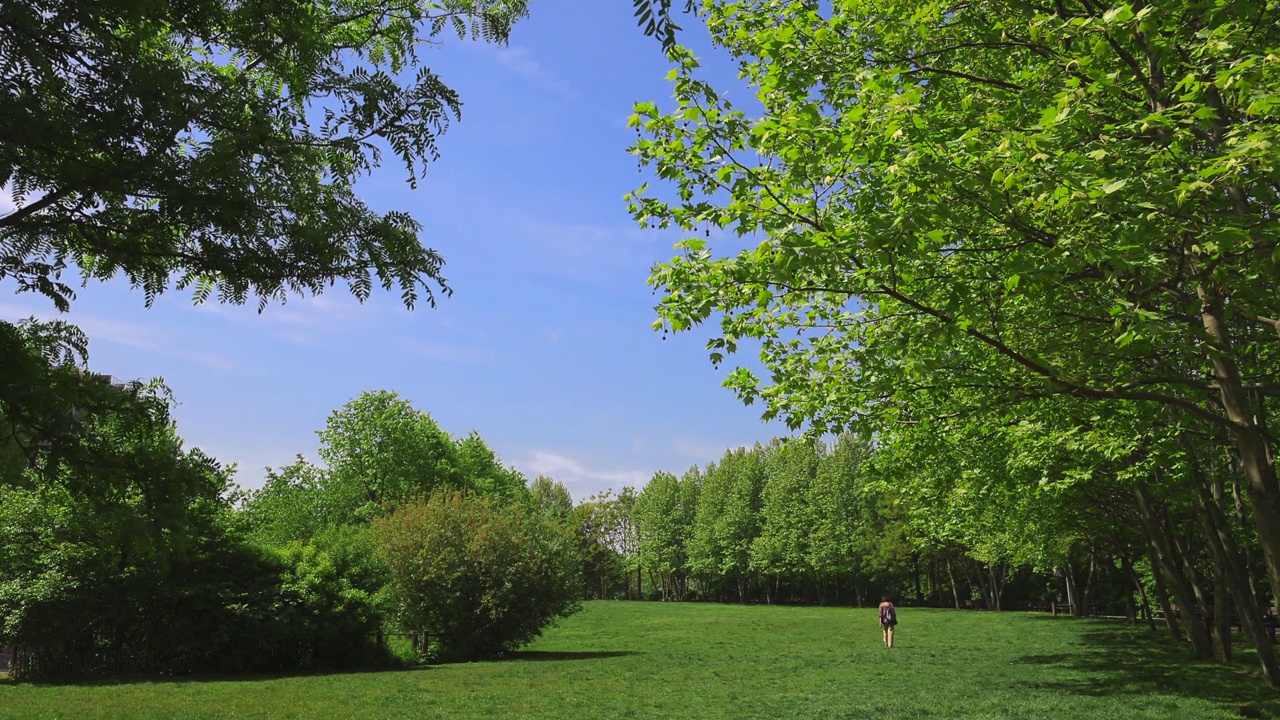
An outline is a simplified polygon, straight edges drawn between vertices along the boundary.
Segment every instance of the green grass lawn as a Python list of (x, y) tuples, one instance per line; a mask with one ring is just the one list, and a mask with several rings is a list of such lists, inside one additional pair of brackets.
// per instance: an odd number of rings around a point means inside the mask
[(1035, 614), (900, 609), (899, 648), (883, 649), (874, 610), (690, 604), (594, 602), (526, 650), (506, 660), (389, 671), (279, 677), (210, 678), (67, 685), (0, 684), (0, 718), (569, 718), (1124, 718), (1201, 718), (1280, 717), (1280, 694), (1265, 689), (1247, 656), (1231, 667), (1193, 662), (1157, 635), (1112, 621), (1078, 621)]

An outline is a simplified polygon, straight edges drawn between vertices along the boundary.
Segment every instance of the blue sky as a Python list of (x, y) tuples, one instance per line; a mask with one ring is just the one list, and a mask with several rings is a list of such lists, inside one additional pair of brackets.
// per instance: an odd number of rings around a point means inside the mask
[[(300, 453), (315, 459), (316, 431), (330, 412), (365, 389), (396, 389), (455, 436), (476, 429), (506, 462), (532, 477), (543, 472), (565, 482), (577, 499), (606, 488), (642, 484), (658, 469), (676, 472), (718, 458), (726, 448), (785, 434), (784, 426), (759, 421), (759, 407), (745, 407), (720, 385), (724, 372), (708, 365), (703, 331), (663, 339), (650, 329), (656, 297), (645, 283), (651, 264), (673, 256), (677, 235), (638, 230), (620, 198), (646, 180), (625, 150), (635, 136), (625, 125), (633, 101), (669, 99), (668, 67), (656, 42), (639, 33), (627, 0), (595, 3), (533, 3), (531, 17), (518, 25), (507, 48), (448, 40), (442, 48), (424, 50), (421, 58), (462, 95), (464, 116), (440, 141), (443, 156), (412, 191), (401, 167), (387, 166), (358, 185), (361, 195), (377, 209), (407, 209), (424, 224), (423, 242), (443, 253), (454, 296), (407, 312), (393, 294), (382, 294), (361, 305), (341, 290), (266, 308), (194, 305), (185, 293), (170, 291), (148, 310), (141, 294), (119, 281), (81, 289), (67, 318), (90, 334), (92, 368), (124, 378), (163, 377), (179, 399), (175, 414), (182, 437), (224, 462), (238, 462), (241, 485), (260, 485), (264, 466), (281, 466)], [(0, 281), (0, 319), (55, 315), (43, 298), (14, 294), (12, 281)], [(732, 83), (733, 67), (710, 51), (702, 53), (716, 76)]]

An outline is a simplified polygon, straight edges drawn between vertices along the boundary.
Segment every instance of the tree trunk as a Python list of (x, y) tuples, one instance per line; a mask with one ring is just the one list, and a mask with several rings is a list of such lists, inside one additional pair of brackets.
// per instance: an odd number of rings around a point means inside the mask
[[(1265, 593), (1258, 583), (1257, 577), (1253, 571), (1258, 565), (1251, 543), (1245, 543), (1240, 549), (1251, 591), (1254, 596), (1254, 602), (1261, 608), (1269, 607), (1273, 604), (1271, 596)], [(1232, 480), (1232, 498), (1237, 520), (1241, 529), (1248, 529), (1250, 525), (1240, 490), (1240, 482)], [(1229, 526), (1223, 523), (1223, 529)]]
[(1080, 600), (1081, 606), (1078, 611), (1073, 608), (1076, 617), (1082, 618), (1088, 616), (1090, 612), (1093, 588), (1097, 565), (1095, 552), (1091, 550), (1089, 570), (1083, 592), (1080, 596)]
[(1073, 570), (1069, 559), (1063, 570), (1063, 574), (1066, 587), (1067, 599), (1070, 610), (1073, 617), (1079, 617), (1079, 611), (1078, 594), (1076, 590), (1076, 584)]
[(912, 555), (915, 584), (915, 593), (917, 605), (923, 605), (923, 595), (921, 579), (921, 573), (918, 552)]
[(1132, 588), (1127, 588), (1124, 593), (1124, 599), (1126, 624), (1134, 627), (1137, 623), (1137, 612), (1134, 600), (1134, 594)]
[(1160, 568), (1160, 564), (1158, 560), (1154, 541), (1144, 531), (1144, 536), (1147, 541), (1147, 550), (1157, 597), (1157, 601), (1165, 617), (1167, 628), (1173, 641), (1178, 642), (1183, 641), (1180, 625), (1169, 601), (1170, 596), (1164, 579), (1164, 573)]
[(1148, 598), (1145, 589), (1137, 575), (1134, 569), (1126, 550), (1121, 556), (1122, 570), (1132, 582), (1138, 593), (1144, 618), (1147, 622), (1151, 631), (1155, 631), (1156, 627)]
[(1221, 564), (1215, 563), (1214, 574), (1213, 607), (1212, 605), (1214, 638), (1216, 650), (1216, 658), (1223, 663), (1231, 663), (1232, 657), (1231, 632), (1232, 634), (1230, 596), (1228, 588), (1227, 571)]
[(1158, 559), (1154, 542), (1146, 531), (1144, 526), (1144, 538), (1146, 539), (1147, 551), (1158, 603), (1165, 617), (1166, 625), (1173, 641), (1178, 642), (1183, 640), (1179, 624), (1169, 601), (1169, 593), (1165, 583)]
[(1183, 616), (1183, 624), (1197, 659), (1207, 659), (1213, 657), (1213, 649), (1207, 630), (1195, 615), (1195, 600), (1186, 582), (1172, 548), (1166, 537), (1159, 519), (1153, 508), (1153, 501), (1143, 487), (1135, 487), (1134, 491), (1138, 502), (1140, 518), (1152, 543), (1155, 556)]
[(992, 609), (997, 612), (1002, 611), (1002, 598), (1003, 586), (1002, 582), (1003, 570), (998, 576), (996, 570), (996, 564), (987, 563), (987, 573), (991, 583), (991, 589), (990, 593), (993, 600), (994, 607)]
[(1196, 482), (1196, 498), (1202, 510), (1201, 517), (1203, 529), (1214, 556), (1217, 570), (1225, 579), (1228, 586), (1227, 591), (1239, 617), (1245, 637), (1255, 649), (1265, 679), (1271, 687), (1280, 687), (1280, 668), (1278, 668), (1273, 646), (1263, 626), (1261, 610), (1247, 580), (1249, 574), (1242, 565), (1242, 559), (1231, 533), (1225, 516), (1217, 502), (1202, 482)]
[(961, 606), (956, 580), (953, 570), (951, 557), (948, 556), (946, 560), (946, 567), (955, 605), (955, 609), (960, 610)]
[(1274, 461), (1255, 415), (1233, 356), (1230, 334), (1223, 317), (1222, 298), (1206, 288), (1198, 288), (1197, 292), (1202, 304), (1201, 318), (1205, 329), (1213, 340), (1217, 352), (1211, 353), (1215, 376), (1222, 406), (1231, 422), (1230, 431), (1246, 481), (1246, 493), (1253, 515), (1271, 587), (1271, 598), (1280, 593), (1280, 507)]
[[(989, 610), (992, 606), (988, 596), (985, 583), (980, 582), (974, 583), (973, 570), (969, 562), (964, 562), (962, 565), (964, 569), (966, 579), (970, 586), (971, 592), (976, 589), (979, 593), (984, 606)], [(977, 572), (981, 573), (981, 568), (979, 567)], [(981, 581), (981, 577), (979, 574), (979, 580)]]
[(1195, 599), (1197, 615), (1206, 628), (1206, 632), (1211, 632), (1212, 628), (1210, 603), (1204, 589), (1204, 585), (1187, 549), (1186, 545), (1173, 529), (1174, 525), (1167, 512), (1167, 508), (1162, 508), (1162, 515), (1165, 521), (1164, 526), (1166, 538), (1181, 562), (1185, 577)]

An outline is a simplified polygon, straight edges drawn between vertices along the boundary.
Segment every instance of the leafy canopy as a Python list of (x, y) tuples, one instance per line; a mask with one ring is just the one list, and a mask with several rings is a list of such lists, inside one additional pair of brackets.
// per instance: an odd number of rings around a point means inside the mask
[(9, 187), (19, 207), (0, 218), (0, 279), (13, 278), (21, 290), (42, 293), (65, 311), (74, 295), (60, 274), (73, 263), (86, 280), (124, 275), (151, 300), (172, 284), (224, 302), (284, 300), (290, 293), (318, 293), (341, 278), (361, 300), (377, 285), (399, 291), (406, 306), (447, 290), (440, 256), (418, 242), (419, 224), (404, 211), (375, 212), (356, 196), (353, 184), (392, 152), (407, 169), (411, 184), (438, 153), (436, 139), (461, 112), (457, 94), (419, 61), (418, 53), (451, 28), (459, 36), (505, 43), (512, 23), (526, 14), (526, 0), (306, 0), (302, 2), (195, 0), (156, 3), (133, 0), (38, 0), (0, 4), (0, 137), (0, 187)]

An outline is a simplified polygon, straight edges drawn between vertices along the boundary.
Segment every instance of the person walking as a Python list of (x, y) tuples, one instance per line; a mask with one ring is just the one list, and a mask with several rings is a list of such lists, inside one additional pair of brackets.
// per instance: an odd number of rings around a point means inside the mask
[(888, 597), (883, 597), (879, 607), (879, 616), (883, 634), (884, 644), (886, 648), (894, 648), (894, 635), (897, 622), (895, 606), (889, 601)]

